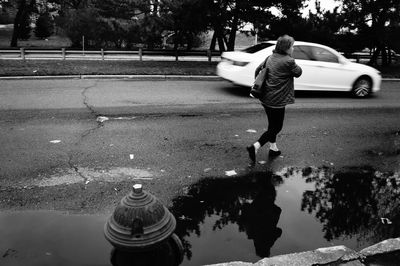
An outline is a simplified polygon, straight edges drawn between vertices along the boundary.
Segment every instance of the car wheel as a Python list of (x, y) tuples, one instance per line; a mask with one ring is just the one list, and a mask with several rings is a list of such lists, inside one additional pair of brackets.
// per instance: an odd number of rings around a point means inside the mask
[(353, 87), (352, 92), (353, 96), (360, 98), (370, 96), (370, 95), (372, 91), (372, 83), (369, 77), (360, 77), (355, 83)]

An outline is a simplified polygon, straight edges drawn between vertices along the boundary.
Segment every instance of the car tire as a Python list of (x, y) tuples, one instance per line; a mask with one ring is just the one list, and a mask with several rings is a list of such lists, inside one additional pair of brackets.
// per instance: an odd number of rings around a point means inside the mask
[(353, 87), (352, 91), (351, 91), (353, 96), (357, 98), (364, 98), (370, 96), (372, 92), (372, 82), (370, 78), (366, 76), (365, 76), (358, 78), (354, 84)]

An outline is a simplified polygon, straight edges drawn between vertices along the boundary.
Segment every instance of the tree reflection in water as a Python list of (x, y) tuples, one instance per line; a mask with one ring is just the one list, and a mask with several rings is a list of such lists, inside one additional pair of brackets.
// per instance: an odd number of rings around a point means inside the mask
[[(361, 168), (350, 168), (334, 173), (326, 167), (321, 175), (321, 169), (316, 169), (306, 168), (302, 170), (307, 182), (315, 182), (315, 191), (305, 191), (302, 200), (301, 209), (310, 213), (314, 213), (316, 217), (323, 225), (324, 237), (329, 241), (337, 238), (344, 237), (348, 238), (358, 236), (360, 243), (362, 240), (375, 243), (385, 239), (400, 236), (400, 179), (398, 173), (383, 173), (375, 170), (369, 167)], [(390, 225), (382, 223), (389, 221)], [(380, 219), (385, 218), (389, 220)]]
[[(229, 224), (237, 224), (240, 232), (245, 232), (249, 239), (253, 240), (256, 254), (261, 257), (268, 257), (272, 246), (282, 233), (282, 229), (277, 227), (281, 212), (280, 207), (275, 204), (276, 188), (289, 178), (297, 178), (307, 183), (312, 184), (314, 188), (303, 192), (301, 199), (301, 211), (306, 211), (314, 216), (322, 223), (324, 238), (328, 241), (341, 238), (357, 238), (359, 244), (363, 242), (375, 243), (386, 239), (400, 236), (400, 178), (398, 173), (382, 173), (369, 167), (355, 168), (345, 168), (335, 173), (335, 169), (326, 167), (318, 168), (307, 167), (303, 169), (299, 168), (289, 167), (279, 172), (255, 172), (246, 176), (231, 178), (214, 178), (204, 179), (192, 186), (186, 195), (175, 199), (171, 210), (177, 219), (177, 228), (175, 232), (180, 238), (184, 246), (185, 255), (189, 261), (192, 257), (191, 248), (191, 243), (186, 240), (193, 233), (200, 237), (200, 227), (205, 221), (207, 217), (218, 216), (218, 220), (213, 225), (212, 230), (216, 231)], [(392, 224), (383, 224), (382, 221), (388, 221)]]
[(257, 255), (261, 257), (269, 256), (270, 249), (276, 240), (282, 234), (282, 230), (276, 227), (282, 210), (274, 204), (276, 193), (275, 186), (282, 182), (282, 178), (269, 172), (256, 172), (248, 176), (232, 178), (221, 178), (205, 179), (194, 185), (188, 190), (188, 195), (181, 197), (175, 199), (171, 211), (177, 219), (177, 228), (175, 232), (181, 239), (184, 247), (185, 255), (189, 260), (192, 256), (191, 249), (191, 244), (184, 238), (193, 233), (200, 237), (200, 224), (204, 223), (206, 217), (218, 214), (219, 218), (213, 226), (213, 231), (218, 230), (230, 223), (238, 225), (240, 232), (246, 232), (249, 239), (253, 239)]

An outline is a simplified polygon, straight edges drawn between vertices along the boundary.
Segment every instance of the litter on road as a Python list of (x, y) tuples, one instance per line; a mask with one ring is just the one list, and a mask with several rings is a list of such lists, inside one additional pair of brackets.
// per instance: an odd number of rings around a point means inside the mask
[(137, 118), (133, 116), (134, 117), (119, 117), (113, 118), (111, 119), (118, 120), (131, 120)]
[(104, 116), (101, 116), (97, 117), (96, 121), (102, 123), (108, 120), (109, 120), (109, 118)]
[(388, 224), (388, 225), (392, 224), (392, 221), (387, 218), (381, 218), (382, 225), (383, 224)]
[(229, 171), (225, 171), (225, 174), (228, 176), (233, 176), (237, 175), (237, 174), (235, 170), (231, 170)]
[(56, 144), (61, 142), (61, 140), (51, 140), (50, 143)]

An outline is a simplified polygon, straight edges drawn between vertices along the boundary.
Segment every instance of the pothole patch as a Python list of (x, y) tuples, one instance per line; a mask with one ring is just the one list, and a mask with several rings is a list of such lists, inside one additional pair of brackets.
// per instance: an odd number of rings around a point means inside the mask
[(118, 167), (101, 170), (91, 168), (83, 167), (79, 167), (75, 169), (57, 169), (54, 173), (41, 175), (34, 179), (30, 182), (24, 184), (24, 187), (48, 187), (62, 185), (69, 185), (78, 183), (103, 182), (118, 183), (118, 182), (134, 180), (152, 180), (155, 176), (150, 171), (136, 168)]

